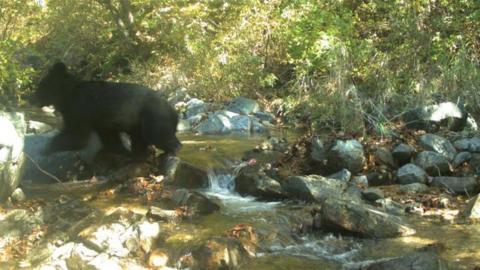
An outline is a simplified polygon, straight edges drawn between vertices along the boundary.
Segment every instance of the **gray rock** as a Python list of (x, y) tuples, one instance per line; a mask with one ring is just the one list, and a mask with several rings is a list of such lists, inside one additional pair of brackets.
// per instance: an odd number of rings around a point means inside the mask
[(22, 176), (25, 157), (23, 151), (24, 143), (24, 139), (26, 132), (26, 125), (23, 114), (19, 113), (8, 113), (0, 112), (0, 193), (0, 203), (5, 201), (17, 187)]
[(188, 90), (184, 88), (181, 88), (169, 95), (168, 99), (167, 99), (169, 103), (173, 106), (179, 102), (186, 102), (191, 98), (188, 93)]
[(29, 120), (27, 124), (27, 133), (39, 134), (48, 132), (53, 130), (54, 129), (51, 125), (41, 122), (37, 121)]
[(268, 176), (263, 172), (259, 171), (253, 167), (248, 166), (241, 169), (238, 174), (235, 178), (235, 189), (239, 194), (244, 195), (250, 195), (264, 199), (268, 200), (275, 199), (282, 199), (286, 197), (279, 182), (272, 178)]
[(350, 171), (346, 169), (341, 169), (341, 170), (335, 173), (328, 176), (327, 177), (327, 178), (340, 180), (344, 182), (346, 182), (350, 181), (352, 175)]
[(252, 126), (252, 122), (250, 117), (246, 115), (237, 115), (230, 118), (231, 125), (231, 131), (240, 132), (250, 133)]
[(350, 170), (353, 174), (360, 172), (363, 168), (364, 164), (366, 160), (364, 154), (364, 150), (362, 144), (356, 140), (349, 140), (343, 141), (338, 139), (328, 153), (328, 165), (332, 170), (336, 171), (340, 170), (344, 168)]
[(311, 151), (310, 158), (314, 161), (323, 163), (324, 162), (328, 159), (327, 158), (326, 150), (322, 141), (320, 137), (319, 136), (315, 136), (312, 138), (311, 147)]
[(185, 115), (187, 119), (199, 114), (206, 113), (207, 111), (207, 106), (204, 101), (200, 100), (196, 98), (193, 98), (186, 103), (186, 108)]
[(407, 164), (398, 169), (397, 174), (397, 182), (403, 185), (405, 185), (415, 183), (421, 183), (423, 184), (427, 182), (427, 173), (421, 168), (413, 164)]
[(195, 191), (191, 192), (185, 189), (178, 189), (172, 194), (172, 198), (175, 203), (175, 207), (187, 207), (190, 216), (207, 215), (217, 211), (221, 208), (217, 204), (213, 202), (203, 194)]
[(253, 252), (248, 252), (245, 248), (249, 243), (244, 246), (238, 239), (223, 237), (225, 238), (216, 237), (194, 248), (191, 252), (194, 264), (187, 267), (182, 267), (182, 269), (232, 269), (236, 269), (243, 262), (248, 261), (248, 260)]
[(411, 183), (413, 184), (408, 184), (400, 186), (399, 190), (402, 192), (407, 193), (423, 193), (428, 192), (429, 189), (427, 185), (422, 183)]
[(400, 216), (405, 214), (405, 209), (406, 207), (402, 204), (394, 201), (390, 198), (382, 198), (375, 201), (375, 202), (379, 209), (380, 209), (385, 212), (396, 216)]
[(474, 137), (470, 138), (466, 138), (458, 140), (457, 139), (454, 143), (454, 146), (461, 151), (465, 151), (477, 153), (478, 152), (480, 152), (480, 137)]
[(403, 165), (409, 163), (416, 152), (415, 148), (409, 145), (403, 143), (398, 145), (393, 149), (392, 155), (399, 165)]
[(428, 131), (435, 131), (435, 126), (444, 125), (453, 131), (460, 131), (464, 129), (468, 122), (468, 115), (463, 107), (451, 102), (443, 102), (443, 103), (422, 107), (424, 108), (415, 108), (408, 111), (403, 115), (403, 120), (405, 121), (407, 128), (414, 129), (422, 129)]
[(456, 194), (475, 194), (478, 187), (478, 184), (475, 177), (433, 177), (431, 184), (433, 186), (439, 187)]
[(448, 270), (448, 264), (444, 260), (440, 258), (436, 252), (426, 251), (420, 251), (407, 255), (398, 257), (375, 260), (362, 262), (348, 263), (344, 265), (343, 270), (381, 270), (385, 269), (406, 270)]
[(383, 191), (377, 188), (367, 188), (366, 190), (362, 191), (362, 195), (365, 200), (372, 202), (374, 202), (379, 199), (383, 199), (384, 198), (384, 194)]
[(415, 230), (405, 224), (399, 217), (388, 214), (366, 204), (357, 201), (345, 200), (331, 197), (322, 202), (321, 211), (321, 220), (322, 228), (341, 232), (344, 231), (366, 237), (384, 238), (389, 237), (406, 236), (414, 234)]
[(231, 112), (224, 111), (220, 111), (209, 115), (208, 119), (198, 125), (197, 131), (203, 134), (210, 134), (227, 133), (231, 132), (232, 128), (231, 117), (238, 115), (238, 114)]
[(466, 217), (473, 219), (480, 219), (480, 194), (477, 194), (477, 195), (470, 199), (465, 207), (463, 214)]
[(258, 104), (255, 100), (249, 99), (242, 97), (238, 97), (234, 99), (233, 99), (227, 107), (226, 110), (237, 113), (245, 115), (249, 115), (257, 112), (261, 109), (260, 108)]
[(368, 179), (366, 175), (360, 175), (352, 178), (351, 183), (352, 184), (356, 186), (363, 187), (368, 187), (369, 181), (368, 183)]
[(386, 165), (392, 168), (395, 168), (396, 166), (393, 156), (390, 150), (384, 147), (379, 147), (375, 152), (375, 161), (381, 165)]
[(190, 124), (190, 126), (196, 126), (208, 117), (207, 114), (202, 113), (193, 116), (187, 119)]
[(320, 202), (331, 196), (340, 196), (347, 189), (347, 184), (339, 181), (335, 179), (331, 179), (316, 175), (310, 175), (306, 176), (292, 176), (287, 178), (282, 184), (282, 190), (286, 193), (288, 197), (305, 201), (318, 201)]
[(272, 113), (260, 111), (259, 112), (255, 112), (254, 115), (257, 118), (262, 121), (267, 121), (265, 122), (273, 123), (275, 121), (275, 117)]
[(17, 188), (12, 192), (11, 197), (12, 201), (15, 202), (21, 202), (26, 200), (26, 196), (22, 189), (18, 188)]
[(177, 157), (169, 157), (166, 163), (164, 168), (166, 177), (166, 183), (185, 188), (204, 188), (208, 187), (208, 177), (207, 172), (201, 169), (181, 160)]
[(461, 152), (457, 154), (452, 162), (453, 167), (456, 168), (463, 164), (464, 163), (470, 161), (472, 158), (472, 154), (469, 152)]
[(435, 152), (431, 151), (423, 151), (417, 155), (415, 160), (415, 164), (423, 169), (430, 175), (436, 176), (443, 175), (447, 174), (451, 172), (450, 164), (445, 156)]
[(441, 154), (451, 161), (455, 157), (456, 153), (456, 151), (452, 144), (446, 139), (440, 136), (432, 134), (426, 134), (419, 137), (420, 144), (425, 150), (437, 152), (437, 153)]

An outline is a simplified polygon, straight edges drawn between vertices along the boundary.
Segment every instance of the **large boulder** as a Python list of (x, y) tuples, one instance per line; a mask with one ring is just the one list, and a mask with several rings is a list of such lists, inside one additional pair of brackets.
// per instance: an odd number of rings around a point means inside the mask
[(478, 188), (478, 184), (476, 178), (472, 176), (473, 177), (433, 177), (430, 185), (442, 188), (450, 192), (457, 194), (475, 194)]
[(242, 97), (238, 97), (234, 99), (233, 99), (227, 107), (226, 110), (240, 114), (247, 115), (249, 115), (257, 112), (260, 110), (260, 106), (258, 104), (255, 100), (249, 99)]
[(285, 194), (283, 192), (281, 184), (261, 171), (252, 166), (246, 166), (241, 169), (238, 174), (235, 178), (235, 189), (239, 194), (244, 195), (250, 195), (264, 199), (270, 200), (273, 199), (280, 199), (285, 198)]
[(349, 170), (354, 174), (360, 172), (363, 168), (364, 164), (366, 160), (363, 147), (361, 143), (356, 140), (337, 140), (332, 147), (328, 153), (328, 167), (334, 171), (338, 171), (344, 168)]
[(166, 177), (166, 183), (185, 188), (204, 188), (208, 187), (209, 181), (207, 172), (189, 163), (185, 162), (181, 160), (177, 157), (169, 157), (166, 163), (164, 168)]
[(399, 165), (403, 165), (409, 163), (415, 154), (416, 152), (415, 148), (407, 144), (406, 144), (400, 143), (402, 144), (397, 145), (392, 152), (392, 155)]
[(396, 164), (394, 160), (393, 156), (391, 152), (388, 148), (382, 147), (378, 147), (380, 148), (377, 148), (374, 154), (375, 156), (375, 160), (378, 164), (383, 165), (390, 166), (388, 167), (395, 168), (396, 166)]
[(196, 98), (193, 98), (186, 103), (186, 108), (185, 115), (187, 119), (188, 119), (199, 114), (206, 113), (207, 111), (207, 104), (203, 101)]
[(405, 185), (415, 183), (420, 183), (425, 184), (427, 181), (428, 174), (421, 168), (413, 164), (407, 164), (403, 166), (397, 171), (397, 182), (403, 185)]
[(420, 144), (425, 150), (432, 151), (436, 152), (443, 155), (449, 160), (453, 160), (456, 154), (456, 150), (452, 144), (446, 139), (440, 136), (433, 134), (427, 134), (420, 136), (419, 140)]
[(459, 150), (462, 151), (475, 152), (480, 152), (480, 137), (474, 137), (470, 138), (465, 138), (457, 140), (454, 142), (454, 146)]
[(419, 153), (415, 159), (415, 164), (425, 170), (429, 175), (434, 176), (439, 176), (451, 173), (451, 167), (449, 162), (447, 158), (441, 154), (431, 151), (424, 151)]
[(383, 238), (388, 237), (406, 236), (415, 234), (415, 230), (404, 223), (399, 217), (388, 214), (368, 205), (358, 201), (347, 200), (330, 197), (322, 203), (321, 210), (321, 220), (322, 228), (329, 230), (344, 232), (365, 237)]
[(0, 202), (5, 201), (17, 187), (22, 176), (24, 160), (24, 155), (23, 151), (24, 143), (24, 139), (26, 132), (26, 123), (24, 119), (24, 115), (20, 113), (8, 113), (0, 112), (0, 193)]
[(284, 191), (288, 197), (296, 199), (310, 202), (315, 201), (320, 202), (331, 196), (339, 196), (345, 192), (347, 188), (347, 183), (333, 179), (326, 178), (322, 176), (316, 175), (308, 175), (306, 176), (293, 176), (289, 177), (282, 183), (282, 187)]
[(248, 133), (253, 132), (263, 132), (267, 130), (255, 117), (246, 115), (242, 115), (229, 111), (219, 111), (209, 115), (208, 119), (200, 123), (197, 128), (197, 132), (204, 134), (222, 134), (234, 132), (244, 132)]

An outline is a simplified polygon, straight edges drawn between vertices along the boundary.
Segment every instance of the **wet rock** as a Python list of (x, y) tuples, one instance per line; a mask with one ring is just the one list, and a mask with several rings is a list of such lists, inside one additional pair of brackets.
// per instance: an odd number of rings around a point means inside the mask
[(352, 175), (350, 171), (346, 169), (341, 169), (341, 170), (335, 173), (328, 176), (327, 178), (340, 180), (341, 181), (346, 182), (350, 181)]
[(171, 223), (178, 223), (183, 219), (184, 215), (182, 212), (175, 210), (171, 210), (159, 208), (160, 207), (151, 206), (148, 211), (147, 215), (150, 219), (168, 222)]
[(432, 151), (436, 152), (443, 155), (444, 156), (449, 160), (453, 160), (456, 154), (456, 150), (450, 142), (446, 139), (440, 136), (433, 134), (426, 134), (421, 136), (420, 136), (419, 140), (420, 144), (425, 150)]
[(235, 189), (239, 194), (244, 195), (250, 195), (264, 199), (268, 200), (273, 199), (281, 199), (286, 197), (279, 182), (272, 178), (266, 175), (264, 171), (259, 171), (253, 167), (248, 166), (241, 169), (238, 174), (235, 178)]
[(53, 130), (54, 129), (51, 125), (41, 122), (37, 121), (29, 120), (27, 124), (27, 133), (39, 134), (48, 132)]
[(456, 168), (463, 164), (464, 163), (470, 161), (472, 158), (472, 154), (469, 152), (461, 152), (457, 154), (452, 162), (453, 167)]
[(480, 219), (480, 194), (477, 194), (477, 195), (470, 199), (465, 207), (463, 214), (466, 217), (473, 219)]
[(349, 263), (343, 267), (344, 270), (372, 270), (395, 269), (401, 270), (402, 269), (435, 270), (448, 270), (448, 264), (443, 260), (439, 257), (437, 253), (429, 251), (420, 251), (407, 255), (398, 257), (381, 259), (372, 261), (368, 261), (356, 263)]
[(449, 192), (457, 194), (473, 194), (477, 191), (478, 185), (475, 177), (433, 177), (430, 185), (442, 188)]
[(421, 168), (413, 164), (407, 164), (398, 169), (397, 174), (397, 182), (403, 185), (405, 185), (415, 183), (423, 183), (423, 184), (427, 182), (427, 173)]
[(322, 202), (321, 211), (321, 222), (323, 228), (358, 235), (365, 237), (378, 237), (380, 238), (413, 235), (416, 231), (408, 226), (398, 217), (388, 214), (366, 204), (355, 201), (336, 199), (331, 197)]
[(384, 198), (384, 194), (383, 191), (377, 188), (369, 188), (361, 192), (364, 199), (371, 202), (375, 202), (376, 200)]
[(315, 135), (312, 139), (311, 144), (311, 152), (310, 157), (313, 161), (323, 163), (327, 160), (327, 157), (326, 150), (322, 141), (320, 137)]
[(382, 165), (386, 165), (392, 168), (395, 168), (396, 166), (393, 156), (390, 150), (384, 147), (379, 147), (375, 152), (375, 160), (378, 164)]
[(409, 163), (415, 154), (416, 152), (415, 148), (409, 145), (403, 143), (398, 145), (393, 149), (392, 155), (399, 165), (403, 165)]
[[(30, 157), (26, 160), (24, 174), (21, 180), (29, 180), (33, 182), (40, 182), (53, 183), (58, 181), (52, 178), (49, 174), (53, 175), (63, 181), (68, 179), (73, 175), (80, 175), (81, 178), (89, 178), (92, 174), (87, 170), (82, 170), (82, 168), (86, 169), (88, 163), (92, 163), (97, 153), (101, 148), (101, 144), (97, 136), (91, 136), (86, 148), (81, 151), (69, 151), (53, 153), (45, 156), (43, 153), (46, 147), (57, 133), (56, 131), (37, 135), (27, 135), (25, 138), (25, 143), (24, 152)], [(38, 167), (42, 169), (41, 171)]]
[(99, 222), (93, 224), (82, 230), (79, 235), (83, 240), (96, 250), (111, 256), (122, 257), (126, 257), (131, 254), (134, 255), (143, 255), (149, 253), (154, 243), (160, 234), (160, 227), (158, 223), (154, 222), (150, 222), (146, 220), (140, 215), (123, 208), (119, 208), (111, 214), (102, 218)]
[(338, 196), (342, 194), (347, 188), (347, 184), (342, 182), (335, 179), (331, 179), (327, 178), (317, 175), (309, 175), (307, 176), (292, 176), (287, 178), (282, 184), (283, 191), (291, 198), (307, 201), (318, 201), (320, 202), (331, 196)]
[(207, 172), (188, 163), (181, 160), (177, 157), (169, 157), (165, 165), (166, 183), (185, 188), (203, 188), (208, 187), (208, 177)]
[(207, 215), (214, 212), (219, 210), (221, 208), (204, 195), (198, 192), (194, 191), (192, 192), (185, 189), (178, 189), (172, 194), (172, 198), (174, 202), (176, 207), (183, 207), (186, 211), (188, 216), (191, 217), (202, 215)]
[(244, 262), (250, 258), (249, 254), (238, 240), (226, 238), (215, 238), (208, 241), (204, 244), (196, 248), (191, 252), (194, 260), (194, 264), (190, 269), (232, 269), (238, 267), (240, 263)]
[(399, 191), (406, 193), (424, 193), (428, 192), (429, 189), (427, 185), (422, 183), (411, 183), (413, 184), (409, 184), (403, 185), (399, 187)]
[(420, 167), (424, 170), (430, 175), (438, 176), (447, 174), (452, 172), (451, 171), (450, 165), (446, 157), (438, 153), (431, 151), (423, 151), (417, 155), (415, 160), (415, 164)]
[(0, 111), (0, 192), (0, 203), (5, 201), (17, 187), (19, 184), (22, 176), (25, 157), (23, 151), (24, 143), (24, 139), (26, 132), (26, 125), (23, 114), (19, 113), (6, 113)]
[(343, 141), (338, 139), (328, 153), (328, 165), (332, 170), (337, 171), (344, 168), (350, 170), (353, 174), (360, 172), (363, 168), (366, 159), (365, 159), (363, 146), (356, 140), (349, 140)]
[(248, 115), (258, 112), (260, 108), (258, 104), (255, 100), (249, 99), (242, 97), (238, 97), (234, 99), (233, 99), (227, 107), (226, 109), (229, 111), (234, 112), (239, 114)]
[(480, 152), (480, 137), (474, 137), (470, 138), (466, 138), (458, 140), (457, 139), (454, 143), (454, 145), (458, 150), (462, 151), (466, 151), (475, 153)]

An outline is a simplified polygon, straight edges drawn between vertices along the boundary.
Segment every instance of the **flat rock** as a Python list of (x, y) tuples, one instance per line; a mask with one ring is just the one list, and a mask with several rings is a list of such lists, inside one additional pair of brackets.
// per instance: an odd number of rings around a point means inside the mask
[(330, 196), (338, 196), (344, 192), (347, 188), (347, 184), (343, 182), (333, 179), (326, 178), (318, 175), (309, 175), (305, 176), (292, 176), (287, 178), (282, 184), (282, 190), (286, 193), (288, 197), (305, 201), (322, 201)]
[(477, 181), (475, 177), (433, 177), (430, 185), (442, 188), (450, 192), (457, 194), (475, 194), (478, 187)]

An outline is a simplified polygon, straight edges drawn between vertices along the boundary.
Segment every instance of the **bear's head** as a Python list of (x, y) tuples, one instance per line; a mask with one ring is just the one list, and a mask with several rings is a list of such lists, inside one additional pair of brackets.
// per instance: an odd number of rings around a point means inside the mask
[(65, 64), (61, 62), (56, 62), (50, 69), (47, 73), (45, 77), (43, 77), (38, 86), (35, 93), (35, 103), (42, 107), (52, 105), (57, 105), (61, 97), (68, 88), (69, 82), (71, 81), (71, 77)]

